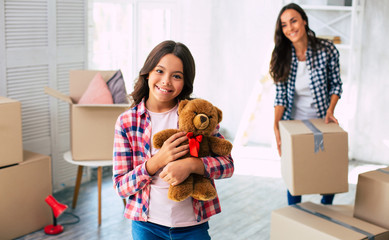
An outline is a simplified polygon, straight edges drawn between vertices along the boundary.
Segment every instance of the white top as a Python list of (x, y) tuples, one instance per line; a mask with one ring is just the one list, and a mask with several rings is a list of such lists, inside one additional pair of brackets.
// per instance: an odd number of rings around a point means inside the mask
[[(191, 196), (183, 201), (178, 202), (168, 199), (168, 190), (170, 185), (159, 177), (159, 173), (163, 170), (161, 169), (152, 177), (152, 181), (150, 185), (150, 197), (149, 204), (148, 221), (161, 225), (169, 227), (183, 227), (196, 225), (203, 222), (196, 222)], [(168, 111), (163, 113), (155, 113), (148, 111), (151, 119), (152, 129), (151, 140), (155, 133), (165, 129), (177, 129), (178, 119), (178, 105), (175, 107)], [(151, 146), (151, 153), (153, 157), (159, 150)]]
[(314, 100), (311, 94), (310, 87), (310, 77), (306, 61), (298, 61), (298, 65), (295, 84), (294, 103), (292, 109), (291, 115), (292, 119), (299, 120), (304, 120), (309, 119), (318, 118), (316, 109), (314, 105)]

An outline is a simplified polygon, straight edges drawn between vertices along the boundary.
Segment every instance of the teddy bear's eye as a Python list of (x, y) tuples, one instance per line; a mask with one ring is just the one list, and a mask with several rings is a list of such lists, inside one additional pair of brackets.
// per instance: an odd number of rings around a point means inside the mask
[(207, 117), (210, 119), (212, 119), (212, 116)]
[(196, 112), (193, 113), (196, 115), (198, 115), (198, 113)]

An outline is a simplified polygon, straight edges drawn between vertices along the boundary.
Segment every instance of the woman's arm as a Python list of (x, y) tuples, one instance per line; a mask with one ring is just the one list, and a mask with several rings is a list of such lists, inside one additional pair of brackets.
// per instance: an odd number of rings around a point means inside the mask
[(334, 93), (331, 97), (330, 104), (327, 110), (325, 119), (325, 123), (334, 122), (337, 124), (339, 124), (337, 119), (334, 117), (334, 113), (335, 107), (339, 99), (339, 96), (335, 94)]
[(279, 129), (279, 122), (282, 118), (287, 104), (287, 84), (284, 82), (278, 82), (280, 83), (275, 83), (276, 94), (275, 98), (274, 107), (274, 129), (277, 147), (278, 152), (281, 157), (281, 141)]
[(335, 107), (342, 94), (342, 82), (340, 77), (339, 54), (339, 53), (335, 46), (331, 43), (330, 48), (331, 52), (328, 65), (328, 81), (330, 101), (330, 104), (327, 110), (325, 120), (326, 123), (333, 122), (338, 123), (337, 119), (334, 117), (334, 113)]
[(277, 148), (279, 155), (280, 157), (281, 155), (281, 140), (279, 128), (279, 122), (282, 118), (283, 114), (285, 110), (285, 107), (280, 105), (274, 107), (275, 112), (274, 117), (274, 131), (276, 140)]

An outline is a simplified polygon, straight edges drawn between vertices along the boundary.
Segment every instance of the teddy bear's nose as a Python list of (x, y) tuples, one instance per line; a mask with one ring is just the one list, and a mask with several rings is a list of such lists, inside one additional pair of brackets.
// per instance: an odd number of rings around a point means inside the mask
[(204, 116), (200, 116), (200, 120), (202, 124), (203, 123), (207, 121), (207, 118)]

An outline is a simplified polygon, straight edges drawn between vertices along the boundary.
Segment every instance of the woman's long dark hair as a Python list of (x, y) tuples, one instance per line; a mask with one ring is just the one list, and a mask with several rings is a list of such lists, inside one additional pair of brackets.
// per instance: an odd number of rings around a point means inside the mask
[(270, 74), (274, 81), (275, 82), (285, 82), (287, 81), (290, 69), (292, 54), (291, 42), (284, 34), (282, 30), (281, 16), (286, 10), (291, 9), (296, 10), (300, 14), (302, 18), (306, 23), (305, 28), (308, 38), (308, 44), (310, 44), (314, 53), (320, 43), (314, 32), (309, 28), (308, 19), (307, 15), (302, 8), (298, 5), (294, 3), (289, 3), (291, 4), (286, 5), (281, 9), (279, 14), (277, 18), (274, 38), (275, 46), (272, 53), (270, 64)]
[(132, 101), (132, 106), (139, 104), (143, 98), (148, 98), (149, 93), (148, 78), (149, 74), (155, 67), (163, 56), (167, 54), (173, 54), (181, 59), (183, 66), (184, 82), (184, 86), (181, 92), (177, 97), (177, 100), (188, 99), (193, 91), (193, 84), (195, 76), (195, 65), (193, 57), (191, 53), (187, 47), (182, 43), (169, 40), (162, 42), (155, 47), (150, 53), (147, 58), (141, 70), (134, 86), (133, 92), (129, 95)]

